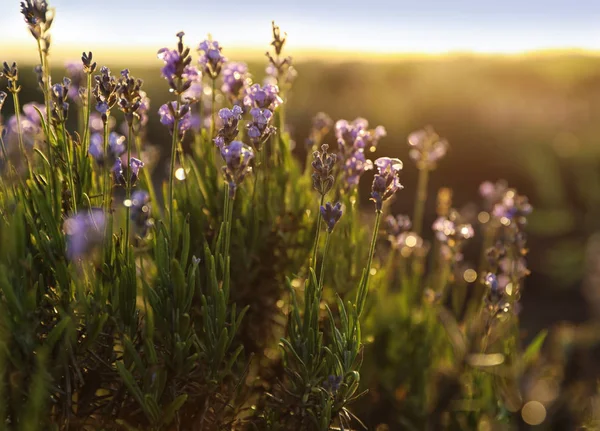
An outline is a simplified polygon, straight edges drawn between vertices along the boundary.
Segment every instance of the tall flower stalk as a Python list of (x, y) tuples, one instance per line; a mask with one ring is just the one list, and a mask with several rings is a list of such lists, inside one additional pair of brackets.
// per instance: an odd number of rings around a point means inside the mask
[(21, 87), (18, 83), (18, 69), (17, 64), (13, 62), (9, 67), (9, 63), (4, 62), (2, 72), (0, 76), (5, 76), (8, 81), (8, 90), (12, 95), (15, 113), (17, 128), (19, 148), (21, 152), (21, 155), (26, 162), (29, 175), (32, 175), (31, 165), (23, 142), (23, 135), (20, 110), (21, 110), (19, 99), (19, 94)]

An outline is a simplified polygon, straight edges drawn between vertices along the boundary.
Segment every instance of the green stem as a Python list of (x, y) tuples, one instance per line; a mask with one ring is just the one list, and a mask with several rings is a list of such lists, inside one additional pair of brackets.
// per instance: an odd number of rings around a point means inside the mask
[(125, 252), (126, 260), (128, 263), (130, 240), (130, 215), (132, 202), (131, 201), (132, 178), (131, 163), (131, 151), (133, 144), (134, 137), (133, 136), (133, 120), (128, 124), (127, 161), (128, 167), (126, 181), (127, 181), (126, 188), (126, 198), (127, 202), (126, 209), (126, 219), (125, 242)]
[[(87, 148), (87, 145), (89, 137), (89, 122), (91, 111), (91, 96), (92, 74), (88, 72), (87, 77), (87, 95), (86, 102), (84, 123), (83, 138), (82, 144), (84, 149)], [(86, 153), (86, 151), (83, 151), (84, 156)]]
[[(325, 245), (323, 256), (321, 264), (321, 270), (319, 276), (319, 290), (321, 293), (323, 289), (323, 285), (325, 270), (326, 259), (329, 247), (331, 232), (330, 233), (328, 229), (326, 236)], [(319, 303), (320, 301), (320, 294), (319, 296)]]
[(174, 215), (173, 211), (174, 189), (175, 163), (177, 146), (179, 138), (179, 110), (181, 99), (180, 93), (179, 95), (178, 93), (175, 110), (176, 114), (175, 116), (173, 130), (173, 135), (171, 151), (170, 173), (169, 182), (169, 221), (170, 227), (169, 231), (171, 240), (171, 252), (173, 252), (174, 234)]
[(373, 258), (374, 257), (375, 247), (377, 240), (381, 217), (382, 211), (378, 210), (376, 213), (376, 219), (371, 242), (370, 247), (368, 262), (366, 268), (366, 273), (364, 282), (361, 286), (358, 293), (357, 308), (357, 314), (359, 318), (364, 308), (366, 297), (368, 290), (368, 286)]
[(235, 200), (235, 194), (233, 197), (229, 197), (228, 187), (227, 186), (225, 191), (226, 195), (226, 198), (228, 201), (226, 217), (227, 222), (225, 235), (225, 257), (227, 261), (230, 255), (230, 243), (232, 226), (233, 214), (233, 208)]
[(415, 206), (413, 218), (413, 230), (417, 235), (421, 236), (422, 230), (423, 221), (425, 204), (427, 197), (427, 188), (429, 173), (428, 167), (422, 167), (419, 171), (419, 175), (418, 180), (416, 197)]
[(110, 213), (110, 171), (113, 167), (108, 165), (108, 146), (109, 136), (108, 121), (109, 119), (107, 115), (107, 119), (104, 124), (103, 141), (103, 155), (104, 159), (103, 174), (103, 202), (106, 214)]
[(321, 212), (321, 208), (324, 204), (325, 196), (321, 195), (320, 203), (317, 214), (317, 219), (316, 230), (315, 241), (313, 247), (313, 251), (310, 265), (316, 272), (317, 264), (317, 255), (320, 235), (321, 219), (322, 219)]
[[(17, 125), (18, 137), (19, 147), (22, 154), (27, 164), (28, 169), (31, 176), (32, 174), (31, 167), (25, 148), (23, 141), (22, 130), (20, 118), (20, 105), (17, 91), (11, 91), (13, 98), (15, 114)], [(12, 84), (16, 87), (17, 83), (15, 82)]]
[(215, 136), (216, 128), (216, 80), (214, 77), (212, 80), (212, 91), (211, 95), (212, 99), (211, 108), (211, 127), (209, 139), (212, 144), (212, 140)]
[(73, 207), (75, 214), (77, 211), (77, 204), (75, 184), (74, 180), (73, 167), (73, 149), (69, 147), (67, 137), (66, 128), (66, 124), (63, 118), (61, 122), (62, 134), (64, 143), (64, 147), (66, 151), (67, 161), (67, 168), (72, 195), (71, 195)]

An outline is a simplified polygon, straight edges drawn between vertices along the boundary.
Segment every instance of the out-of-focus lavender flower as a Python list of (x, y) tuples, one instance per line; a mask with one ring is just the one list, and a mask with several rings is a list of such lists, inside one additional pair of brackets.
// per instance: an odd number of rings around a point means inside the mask
[(343, 376), (329, 375), (324, 383), (324, 387), (331, 393), (334, 394), (338, 391), (340, 387), (343, 382)]
[(111, 74), (111, 70), (104, 66), (101, 69), (100, 74), (94, 77), (96, 84), (93, 90), (94, 97), (96, 98), (96, 109), (101, 115), (103, 122), (107, 122), (110, 115), (110, 111), (117, 101), (117, 93), (118, 83), (115, 77)]
[(68, 94), (71, 82), (69, 78), (63, 78), (62, 83), (58, 83), (53, 85), (51, 90), (52, 115), (55, 120), (60, 123), (64, 123), (67, 119), (68, 115), (69, 104), (67, 101)]
[(489, 306), (495, 306), (503, 300), (504, 296), (504, 288), (500, 284), (496, 275), (492, 273), (487, 273), (484, 277), (484, 283), (488, 290), (486, 297), (486, 301)]
[(395, 217), (391, 215), (386, 217), (386, 222), (388, 233), (392, 236), (396, 236), (404, 232), (409, 230), (412, 226), (412, 224), (409, 216), (400, 214)]
[(334, 181), (333, 172), (337, 157), (335, 154), (328, 153), (328, 145), (323, 145), (320, 152), (316, 150), (313, 154), (314, 159), (312, 163), (313, 171), (312, 177), (313, 183), (313, 188), (319, 192), (323, 197), (330, 191), (333, 186)]
[(66, 74), (70, 78), (71, 82), (68, 93), (68, 97), (73, 101), (77, 103), (81, 103), (85, 100), (80, 97), (80, 89), (85, 90), (86, 80), (87, 82), (87, 76), (84, 70), (84, 65), (79, 61), (70, 61), (65, 64)]
[(242, 182), (246, 175), (252, 171), (250, 163), (254, 156), (254, 153), (251, 147), (239, 141), (234, 141), (227, 145), (222, 147), (220, 152), (222, 157), (225, 162), (223, 169), (224, 176), (229, 186), (229, 196), (233, 199), (238, 186)]
[[(31, 102), (32, 103), (25, 104), (22, 109), (23, 113), (20, 117), (20, 125), (23, 141), (26, 148), (33, 148), (34, 144), (42, 139), (43, 139), (43, 133), (39, 111), (41, 115), (45, 115), (45, 107), (39, 103)], [(6, 124), (6, 131), (5, 142), (8, 148), (16, 147), (16, 143), (18, 142), (18, 136), (19, 130), (16, 116), (12, 115), (8, 120)]]
[(408, 136), (408, 142), (411, 148), (409, 152), (409, 157), (416, 162), (419, 169), (434, 169), (438, 161), (446, 154), (448, 147), (448, 143), (445, 139), (441, 139), (435, 131), (430, 126), (412, 133)]
[(190, 48), (184, 47), (183, 40), (184, 33), (180, 32), (176, 35), (178, 39), (177, 49), (173, 49), (163, 48), (159, 50), (157, 54), (158, 58), (164, 62), (164, 66), (161, 70), (161, 74), (167, 81), (172, 91), (176, 94), (184, 94), (192, 85), (192, 84), (201, 80), (201, 76), (199, 72), (195, 67), (191, 66)]
[(253, 147), (259, 150), (269, 137), (276, 131), (275, 127), (269, 124), (273, 116), (272, 112), (267, 109), (253, 108), (249, 111), (252, 117), (252, 121), (247, 124), (247, 134)]
[(503, 257), (499, 262), (499, 267), (502, 272), (507, 275), (512, 279), (517, 279), (519, 280), (524, 278), (530, 274), (525, 258), (521, 257), (517, 257), (516, 259), (511, 259), (507, 257)]
[(149, 194), (146, 191), (138, 190), (131, 195), (130, 219), (133, 223), (134, 230), (137, 236), (143, 238), (148, 234), (148, 229), (152, 226), (152, 222), (150, 218), (151, 213), (150, 200)]
[(282, 59), (281, 54), (286, 41), (286, 33), (282, 36), (280, 28), (273, 22), (272, 23), (273, 38), (271, 44), (274, 48), (275, 54), (274, 56), (268, 52), (266, 54), (269, 60), (269, 64), (266, 70), (268, 80), (289, 88), (297, 76), (297, 72), (292, 65), (292, 58), (288, 56)]
[(382, 208), (383, 202), (393, 196), (395, 192), (403, 187), (399, 181), (398, 175), (403, 166), (402, 162), (396, 158), (381, 157), (375, 160), (374, 164), (377, 168), (378, 172), (375, 176), (372, 186), (371, 196), (371, 200), (375, 202), (377, 212), (381, 212)]
[(93, 208), (80, 212), (76, 215), (68, 219), (64, 222), (63, 229), (66, 235), (67, 245), (66, 254), (68, 258), (73, 261), (79, 260), (87, 256), (98, 246), (102, 244), (104, 238), (105, 218), (104, 212), (98, 208)]
[(266, 85), (262, 87), (258, 84), (255, 84), (246, 89), (246, 93), (244, 99), (244, 104), (250, 108), (258, 108), (262, 110), (266, 109), (273, 111), (282, 103), (282, 99), (279, 96), (279, 88), (275, 85)]
[(524, 225), (526, 222), (526, 218), (532, 211), (532, 206), (530, 205), (527, 197), (522, 195), (518, 195), (514, 189), (508, 189), (502, 197), (501, 201), (495, 204), (492, 212), (493, 216), (499, 218), (503, 224), (509, 224), (513, 221), (520, 225)]
[(194, 81), (186, 91), (182, 93), (183, 100), (193, 101), (197, 101), (202, 99), (204, 86), (201, 81)]
[(508, 189), (508, 185), (506, 181), (500, 180), (495, 183), (488, 181), (483, 182), (480, 186), (479, 189), (480, 194), (484, 200), (486, 210), (491, 211), (495, 204), (499, 203), (502, 199), (505, 193)]
[(104, 144), (103, 135), (99, 133), (93, 133), (90, 137), (90, 144), (88, 152), (94, 159), (99, 166), (109, 165), (114, 165), (116, 159), (126, 152), (126, 146), (125, 144), (126, 138), (118, 133), (113, 132), (109, 134), (108, 157), (105, 157), (103, 145)]
[(447, 217), (443, 216), (435, 220), (432, 227), (438, 240), (453, 247), (459, 242), (474, 237), (474, 231), (471, 225), (467, 223), (463, 223), (459, 220), (460, 216), (454, 209)]
[(50, 44), (50, 37), (48, 33), (53, 21), (54, 15), (54, 10), (49, 8), (46, 0), (25, 0), (20, 3), (21, 12), (30, 31), (34, 38), (42, 43), (41, 44), (42, 49), (47, 55)]
[(312, 127), (310, 132), (309, 137), (306, 143), (308, 148), (311, 149), (318, 145), (331, 129), (333, 125), (333, 121), (327, 114), (323, 112), (319, 112), (313, 118), (312, 123)]
[(222, 48), (217, 41), (209, 40), (205, 40), (199, 44), (198, 49), (200, 56), (198, 60), (199, 64), (204, 72), (212, 79), (216, 79), (219, 75), (224, 64), (228, 60), (221, 54)]
[(150, 107), (150, 99), (145, 91), (140, 91), (140, 103), (137, 112), (138, 117), (139, 115), (139, 123), (141, 127), (145, 127), (148, 122), (148, 114)]
[(180, 139), (184, 136), (185, 132), (191, 128), (191, 115), (189, 105), (184, 104), (180, 107), (179, 112), (176, 112), (176, 102), (171, 102), (168, 104), (163, 104), (159, 109), (160, 120), (163, 125), (167, 126), (172, 134), (173, 132), (175, 122), (175, 118), (178, 118), (179, 135)]
[(220, 148), (232, 142), (237, 136), (239, 132), (238, 128), (238, 124), (242, 117), (243, 110), (240, 106), (235, 105), (232, 109), (224, 108), (219, 111), (218, 115), (223, 126), (218, 130), (217, 135), (214, 140), (215, 144)]
[(350, 189), (358, 185), (360, 178), (364, 172), (373, 169), (373, 161), (366, 159), (363, 151), (355, 151), (351, 156), (345, 159), (343, 166), (343, 175), (346, 188)]
[(236, 62), (228, 62), (223, 69), (223, 83), (221, 90), (223, 93), (229, 100), (233, 104), (239, 104), (242, 100), (244, 96), (246, 88), (251, 84), (251, 80), (246, 63)]
[(132, 157), (130, 160), (129, 166), (131, 175), (131, 183), (132, 187), (136, 183), (139, 176), (139, 170), (144, 167), (144, 163), (140, 160), (136, 158)]
[[(101, 113), (96, 112), (91, 112), (90, 115), (89, 125), (91, 133), (104, 133), (104, 124)], [(108, 131), (111, 132), (114, 128), (116, 124), (116, 119), (113, 117), (108, 117)]]
[(402, 257), (408, 257), (416, 250), (420, 250), (424, 248), (425, 244), (424, 240), (417, 233), (410, 231), (405, 231), (395, 235), (390, 235), (388, 238), (393, 249), (400, 250)]
[(369, 129), (368, 121), (363, 118), (356, 118), (352, 123), (345, 120), (340, 120), (335, 123), (335, 133), (341, 155), (345, 159), (349, 157), (358, 150), (363, 150), (368, 149), (372, 151), (375, 149), (380, 139), (386, 136), (386, 132), (384, 126), (378, 126), (374, 129)]
[(328, 201), (325, 206), (321, 206), (320, 209), (321, 215), (327, 227), (328, 232), (331, 233), (333, 230), (336, 224), (342, 216), (342, 207), (340, 202), (333, 205)]

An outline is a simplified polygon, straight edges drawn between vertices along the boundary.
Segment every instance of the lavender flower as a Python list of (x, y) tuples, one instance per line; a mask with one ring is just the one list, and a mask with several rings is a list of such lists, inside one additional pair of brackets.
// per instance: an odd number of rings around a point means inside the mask
[(143, 238), (147, 235), (148, 229), (152, 226), (152, 222), (150, 218), (151, 211), (150, 202), (150, 196), (146, 191), (138, 190), (133, 193), (131, 197), (130, 219), (133, 223), (134, 229), (138, 237)]
[[(73, 101), (77, 103), (82, 103), (85, 99), (85, 86), (87, 79), (86, 73), (84, 69), (84, 65), (78, 61), (70, 61), (65, 64), (66, 72), (67, 76), (70, 78), (71, 82), (68, 93), (68, 97)], [(80, 93), (80, 90), (84, 90)]]
[(374, 163), (378, 169), (378, 173), (376, 174), (372, 185), (371, 200), (375, 202), (377, 212), (381, 212), (382, 208), (383, 202), (391, 197), (395, 192), (403, 187), (400, 183), (398, 178), (399, 172), (402, 169), (403, 165), (399, 159), (395, 158), (382, 157), (377, 159)]
[(494, 205), (492, 213), (495, 217), (499, 218), (503, 223), (515, 221), (518, 225), (524, 225), (526, 222), (526, 218), (532, 211), (532, 206), (530, 205), (527, 197), (522, 195), (517, 195), (516, 190), (512, 189), (508, 189), (504, 194), (500, 202)]
[(25, 0), (20, 3), (21, 12), (30, 31), (34, 38), (42, 43), (42, 49), (47, 55), (50, 44), (50, 36), (47, 34), (52, 24), (54, 16), (53, 10), (48, 8), (48, 3), (44, 0)]
[(412, 226), (411, 220), (410, 220), (409, 216), (400, 214), (395, 217), (390, 215), (386, 217), (386, 222), (389, 234), (394, 237), (399, 235), (404, 232), (409, 230)]
[(148, 114), (150, 107), (150, 99), (145, 91), (140, 91), (139, 94), (140, 98), (140, 102), (136, 113), (139, 118), (139, 125), (144, 128), (147, 124), (149, 119)]
[[(99, 112), (91, 112), (90, 115), (89, 125), (91, 133), (103, 133), (104, 129), (104, 122), (102, 116)], [(110, 117), (107, 119), (108, 127), (109, 132), (113, 130), (116, 124), (116, 120), (114, 117)]]
[(309, 137), (307, 141), (307, 147), (312, 148), (320, 143), (330, 130), (333, 125), (333, 121), (327, 114), (323, 112), (318, 112), (315, 116), (312, 121), (312, 126)]
[(96, 62), (93, 62), (93, 55), (91, 51), (87, 53), (83, 52), (81, 57), (83, 69), (86, 74), (91, 74), (96, 70), (96, 66), (97, 66)]
[(229, 186), (229, 196), (233, 199), (237, 188), (241, 183), (247, 174), (251, 172), (252, 170), (250, 163), (254, 156), (254, 153), (251, 147), (239, 141), (233, 141), (228, 145), (221, 147), (221, 156), (225, 162), (225, 166), (223, 166), (223, 172), (226, 180)]
[(255, 84), (246, 89), (246, 94), (244, 98), (244, 104), (250, 108), (259, 108), (263, 110), (267, 109), (273, 111), (282, 103), (282, 99), (278, 96), (279, 90), (276, 85), (266, 85), (262, 87), (258, 84)]
[(440, 138), (431, 127), (425, 127), (427, 128), (411, 133), (408, 138), (408, 142), (411, 147), (409, 154), (410, 157), (416, 162), (419, 169), (425, 169), (429, 170), (434, 169), (438, 161), (447, 154), (448, 142), (445, 140)]
[(266, 141), (277, 129), (273, 126), (269, 125), (273, 115), (271, 111), (267, 109), (253, 108), (249, 111), (252, 117), (252, 121), (247, 124), (247, 133), (253, 147), (259, 150)]
[(173, 132), (175, 122), (175, 118), (178, 118), (179, 135), (181, 139), (187, 130), (189, 130), (191, 126), (191, 115), (188, 104), (183, 104), (176, 113), (176, 102), (171, 102), (168, 104), (163, 104), (159, 109), (160, 120), (163, 125), (167, 126), (172, 134)]
[(67, 245), (66, 252), (67, 258), (74, 261), (82, 258), (90, 254), (93, 249), (102, 244), (104, 238), (105, 216), (104, 212), (98, 208), (93, 208), (83, 211), (65, 221), (63, 228), (66, 235)]
[(331, 393), (334, 394), (338, 391), (340, 387), (343, 382), (343, 376), (341, 376), (329, 375), (324, 383), (324, 387)]
[(333, 230), (336, 224), (342, 216), (342, 209), (340, 201), (334, 205), (329, 202), (327, 202), (325, 206), (320, 206), (320, 211), (324, 222), (326, 223), (328, 232), (331, 233)]
[(334, 178), (332, 174), (336, 161), (337, 156), (327, 152), (329, 146), (324, 144), (321, 148), (321, 152), (316, 151), (312, 154), (314, 159), (312, 163), (313, 171), (312, 177), (313, 183), (313, 188), (319, 192), (323, 197), (333, 188)]
[(68, 95), (71, 82), (69, 78), (63, 78), (63, 82), (52, 86), (51, 97), (52, 109), (52, 113), (53, 117), (56, 121), (60, 123), (64, 123), (67, 119), (68, 115), (69, 104), (67, 100)]
[(343, 170), (343, 175), (345, 183), (345, 188), (348, 189), (355, 187), (359, 182), (360, 178), (364, 172), (373, 169), (373, 161), (366, 159), (363, 151), (357, 151), (344, 161)]
[(345, 120), (340, 120), (335, 123), (335, 133), (341, 155), (345, 159), (349, 157), (358, 150), (370, 149), (372, 152), (377, 145), (380, 139), (386, 136), (386, 129), (382, 126), (378, 126), (374, 129), (368, 129), (368, 121), (363, 118), (357, 118), (351, 123)]
[(443, 243), (447, 243), (453, 246), (456, 242), (472, 238), (474, 235), (474, 231), (471, 225), (467, 223), (460, 223), (457, 219), (459, 214), (454, 211), (447, 217), (439, 217), (433, 224), (432, 228), (436, 234), (438, 240)]
[(164, 62), (164, 66), (161, 70), (161, 74), (167, 81), (171, 89), (177, 94), (182, 94), (190, 88), (192, 84), (201, 80), (201, 76), (199, 72), (195, 67), (191, 66), (190, 48), (184, 47), (183, 40), (184, 32), (177, 33), (178, 42), (176, 50), (165, 48), (160, 49), (157, 54), (158, 58)]
[(221, 53), (222, 49), (217, 41), (209, 40), (205, 40), (199, 44), (198, 50), (200, 54), (200, 57), (198, 61), (203, 71), (213, 80), (218, 77), (224, 64), (227, 60)]
[(496, 304), (500, 302), (503, 298), (504, 294), (504, 290), (499, 284), (498, 278), (495, 274), (491, 273), (487, 273), (484, 278), (484, 285), (488, 288), (488, 292), (486, 300), (489, 304)]
[(93, 158), (99, 166), (109, 165), (114, 165), (115, 161), (126, 151), (125, 137), (117, 133), (113, 132), (109, 134), (108, 156), (105, 157), (103, 145), (104, 146), (103, 135), (99, 133), (93, 133), (90, 137), (90, 144), (88, 152)]
[[(112, 171), (115, 184), (122, 186), (126, 186), (127, 182), (123, 169), (121, 158), (117, 158), (113, 166)], [(134, 186), (139, 176), (139, 171), (145, 164), (140, 160), (132, 157), (129, 162), (130, 182), (131, 186)]]
[(121, 73), (116, 90), (116, 94), (119, 108), (123, 113), (128, 125), (132, 125), (134, 120), (141, 118), (137, 112), (142, 102), (142, 94), (141, 87), (143, 83), (142, 79), (137, 79), (130, 75), (129, 69), (123, 69)]
[(239, 104), (244, 95), (246, 89), (251, 82), (246, 63), (236, 62), (231, 62), (226, 64), (223, 70), (223, 83), (221, 90), (223, 93), (229, 100), (233, 104)]
[(115, 77), (111, 75), (110, 69), (103, 66), (101, 69), (100, 75), (96, 75), (95, 78), (96, 84), (93, 90), (94, 97), (96, 98), (96, 110), (101, 114), (103, 122), (107, 123), (110, 111), (117, 101), (117, 93), (118, 83)]
[(218, 130), (217, 135), (214, 139), (215, 144), (220, 148), (232, 142), (237, 136), (239, 132), (238, 128), (238, 124), (242, 117), (243, 112), (241, 107), (235, 105), (232, 109), (224, 108), (220, 110), (218, 114), (222, 124), (222, 127)]
[(288, 56), (288, 57), (281, 59), (281, 53), (286, 41), (286, 33), (282, 37), (280, 28), (272, 21), (272, 30), (273, 38), (271, 44), (273, 47), (275, 52), (275, 56), (272, 56), (268, 51), (266, 54), (269, 60), (269, 64), (266, 70), (268, 78), (269, 77), (277, 83), (283, 85), (290, 86), (297, 76), (297, 72), (292, 65), (292, 58)]

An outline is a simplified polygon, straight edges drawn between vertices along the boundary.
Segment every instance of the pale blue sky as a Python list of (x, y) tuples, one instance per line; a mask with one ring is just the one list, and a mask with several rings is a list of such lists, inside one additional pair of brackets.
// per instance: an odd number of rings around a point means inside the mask
[[(210, 2), (203, 0), (50, 0), (50, 4), (58, 9), (52, 36), (55, 45), (80, 51), (105, 46), (157, 48), (172, 44), (177, 31), (184, 30), (188, 36), (188, 43), (193, 46), (209, 32), (227, 48), (259, 48), (268, 45), (271, 19), (275, 19), (289, 35), (289, 46), (293, 49), (316, 48), (348, 51), (445, 53), (449, 51), (510, 52), (558, 48), (577, 48), (600, 50), (600, 0), (457, 0), (388, 0), (354, 1), (326, 0), (288, 1), (258, 0), (244, 2), (237, 0)], [(29, 46), (32, 42), (19, 13), (19, 0), (0, 0), (0, 58), (4, 46)]]

